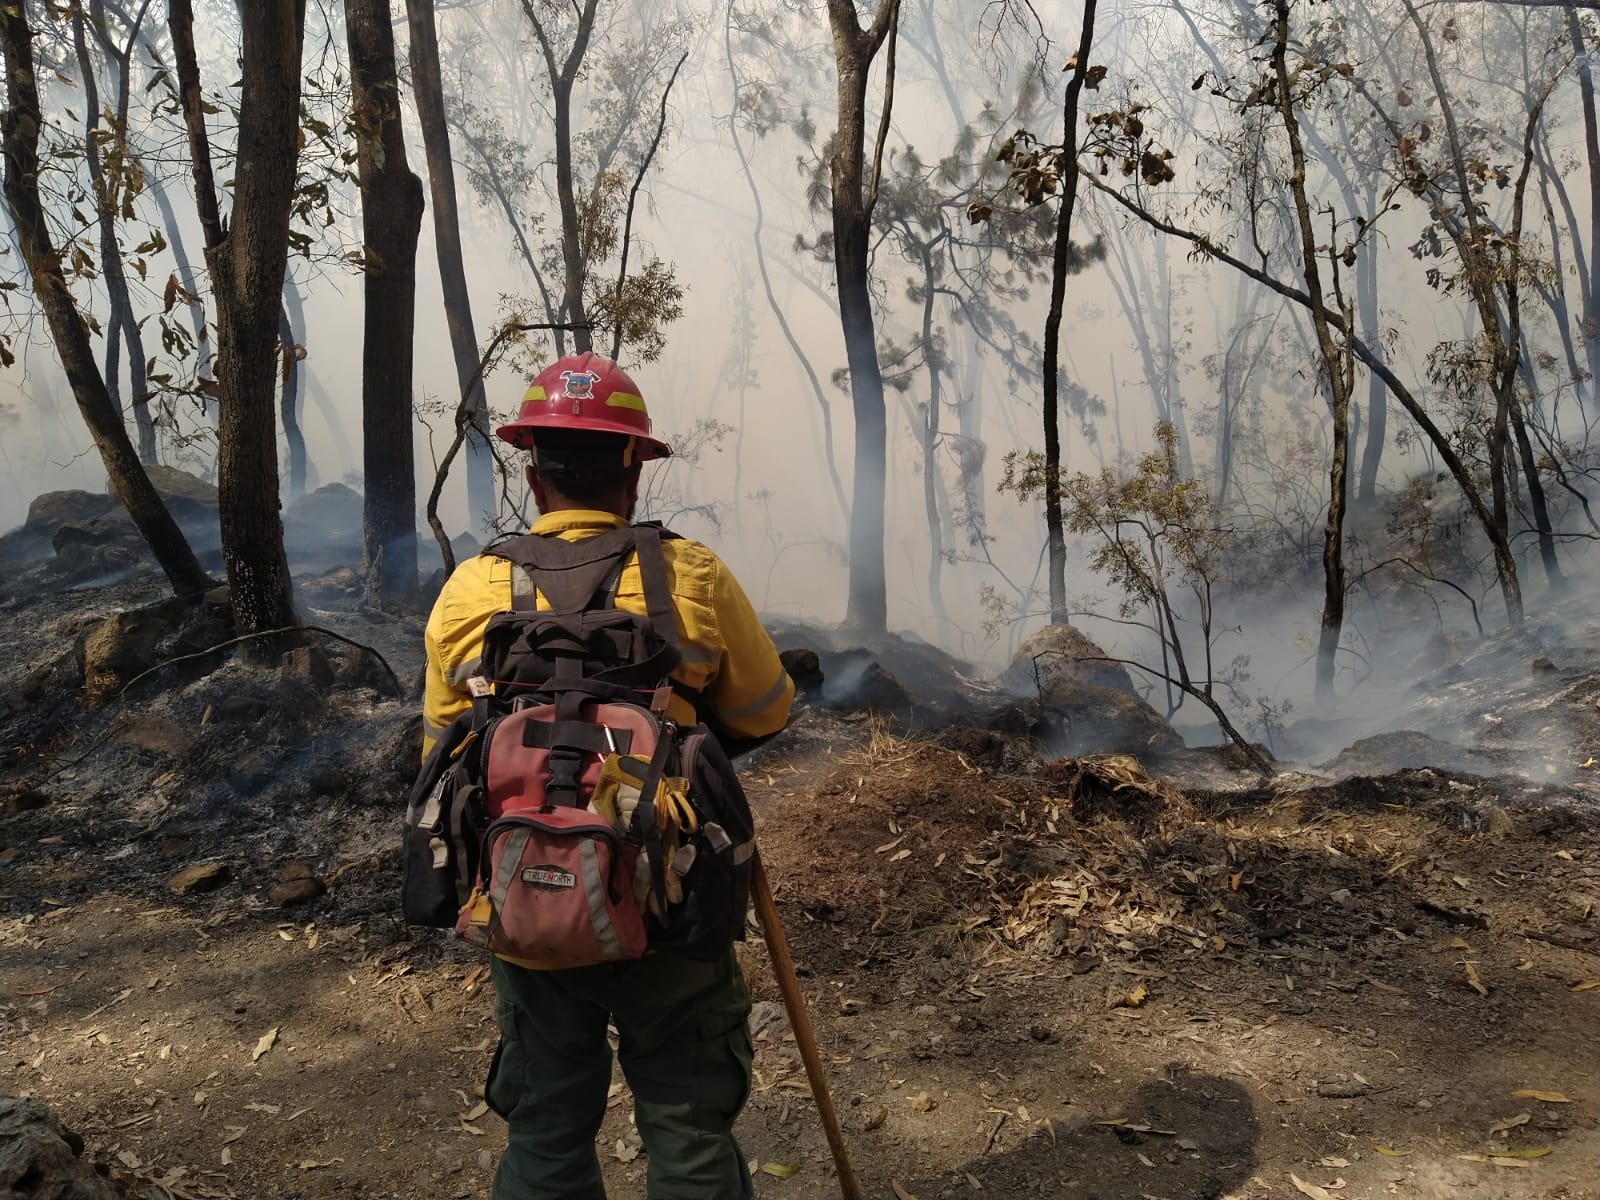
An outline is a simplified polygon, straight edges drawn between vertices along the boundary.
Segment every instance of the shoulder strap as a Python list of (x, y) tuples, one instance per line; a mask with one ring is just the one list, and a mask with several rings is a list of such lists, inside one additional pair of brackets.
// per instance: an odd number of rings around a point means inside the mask
[(675, 649), (679, 648), (675, 611), (662, 541), (676, 536), (654, 523), (642, 523), (633, 527), (647, 613), (658, 637)]
[(541, 593), (557, 616), (574, 615), (591, 608), (625, 564), (628, 553), (634, 549), (635, 531), (629, 526), (569, 542), (555, 536), (531, 534), (509, 540), (485, 551), (506, 559), (522, 569), (513, 579), (513, 609), (528, 612), (536, 608), (536, 592)]

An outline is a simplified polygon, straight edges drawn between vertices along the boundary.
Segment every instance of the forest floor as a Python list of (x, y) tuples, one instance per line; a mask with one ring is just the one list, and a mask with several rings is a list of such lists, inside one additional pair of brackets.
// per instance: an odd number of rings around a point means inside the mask
[[(897, 737), (875, 721), (803, 708), (790, 732), (744, 766), (760, 836), (856, 1168), (868, 1196), (1187, 1200), (1398, 1197), (1564, 1200), (1599, 1197), (1600, 773), (1580, 753), (1559, 785), (1425, 768), (1332, 781), (1288, 773), (1261, 787), (1198, 754), (1156, 780), (1127, 760), (1065, 760), (1033, 771), (1006, 771), (939, 732)], [(245, 669), (224, 671), (103, 713), (94, 729), (62, 727), (30, 757), (13, 752), (0, 834), (0, 1069), (7, 1091), (42, 1099), (135, 1196), (333, 1200), (486, 1196), (504, 1128), (479, 1099), (495, 1035), (482, 960), (443, 934), (405, 928), (396, 914), (400, 796), (369, 763), (405, 722), (411, 703), (363, 692), (326, 701), (326, 736), (278, 737), (259, 716), (243, 724), (279, 757), (242, 767), (205, 749), (221, 736), (216, 695), (252, 685)], [(755, 1090), (737, 1129), (763, 1198), (837, 1196), (831, 1161), (760, 938), (740, 950), (757, 1000)], [(645, 1167), (620, 1074), (598, 1145), (614, 1197), (642, 1195)], [(266, 893), (306, 863), (328, 891), (294, 908), (274, 907)], [(174, 895), (167, 882), (181, 867), (223, 862), (229, 876), (210, 892)], [(0, 639), (10, 651), (59, 617), (12, 604)], [(416, 631), (379, 621), (364, 638), (399, 646)], [(96, 600), (109, 611), (137, 599), (127, 589)]]

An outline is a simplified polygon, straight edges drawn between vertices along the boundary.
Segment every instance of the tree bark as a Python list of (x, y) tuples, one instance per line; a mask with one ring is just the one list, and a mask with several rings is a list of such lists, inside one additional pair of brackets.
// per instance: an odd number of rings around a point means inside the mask
[(32, 50), (32, 36), (21, 0), (0, 6), (0, 43), (6, 68), (7, 108), (3, 118), (4, 152), (4, 190), (18, 246), (79, 409), (105, 465), (112, 486), (177, 594), (186, 596), (200, 593), (213, 585), (144, 470), (97, 366), (87, 329), (69, 291), (61, 267), (61, 257), (50, 236), (38, 188), (41, 113)]
[[(278, 331), (298, 149), (300, 84), (305, 0), (260, 0), (240, 6), (242, 80), (230, 226), (223, 227), (215, 191), (194, 46), (192, 0), (169, 0), (169, 15), (182, 104), (190, 140), (198, 210), (207, 241), (205, 254), (217, 310), (218, 460), (219, 515), (235, 624), (242, 636), (295, 626), (291, 579), (284, 550), (274, 409)], [(265, 641), (253, 643), (257, 656), (269, 657), (273, 647)]]
[(1061, 196), (1057, 216), (1051, 278), (1050, 302), (1045, 324), (1043, 354), (1043, 424), (1045, 467), (1044, 491), (1048, 554), (1048, 586), (1051, 624), (1068, 624), (1065, 575), (1065, 544), (1061, 498), (1060, 379), (1060, 344), (1066, 280), (1071, 271), (1071, 234), (1079, 174), (1077, 157), (1079, 103), (1090, 64), (1097, 0), (1084, 0), (1080, 41), (1063, 100), (1063, 134), (1060, 178)]
[(468, 506), (473, 529), (486, 537), (494, 531), (497, 508), (493, 458), (486, 440), (490, 437), (486, 391), (476, 370), (478, 350), (463, 255), (458, 204), (441, 72), (434, 0), (406, 0), (412, 85), (425, 150), (435, 243), (446, 320), (456, 371), (458, 390), (469, 394), (466, 475)]
[[(855, 435), (846, 624), (870, 634), (887, 631), (887, 585), (884, 556), (887, 455), (887, 423), (883, 381), (877, 349), (869, 281), (871, 225), (881, 159), (881, 138), (869, 186), (865, 160), (866, 95), (871, 65), (898, 18), (899, 0), (883, 3), (869, 28), (861, 28), (853, 0), (829, 0), (828, 7), (835, 49), (838, 114), (830, 171), (835, 273), (852, 396)], [(892, 103), (892, 40), (883, 118), (885, 126)]]
[(416, 253), (424, 205), (421, 180), (408, 169), (388, 0), (345, 0), (363, 223), (365, 313), (362, 375), (364, 488), (363, 556), (369, 602), (383, 608), (414, 608), (418, 599), (416, 506), (412, 400)]
[(1300, 240), (1301, 262), (1319, 353), (1328, 382), (1333, 430), (1333, 441), (1329, 471), (1329, 497), (1323, 546), (1324, 598), (1316, 665), (1315, 690), (1318, 701), (1331, 701), (1345, 609), (1346, 582), (1343, 555), (1344, 519), (1348, 496), (1348, 461), (1350, 406), (1353, 372), (1348, 345), (1341, 346), (1335, 339), (1323, 286), (1315, 230), (1306, 187), (1306, 160), (1287, 57), (1289, 37), (1289, 0), (1275, 0), (1275, 27), (1271, 62), (1277, 85), (1277, 105), (1291, 153), (1290, 187)]

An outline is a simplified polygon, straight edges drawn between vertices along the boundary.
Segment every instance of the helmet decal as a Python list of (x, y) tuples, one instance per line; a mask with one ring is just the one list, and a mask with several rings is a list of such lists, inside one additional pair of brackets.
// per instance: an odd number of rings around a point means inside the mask
[(579, 371), (565, 370), (560, 373), (560, 378), (563, 382), (566, 398), (577, 400), (593, 398), (593, 388), (602, 378), (597, 372), (586, 370)]

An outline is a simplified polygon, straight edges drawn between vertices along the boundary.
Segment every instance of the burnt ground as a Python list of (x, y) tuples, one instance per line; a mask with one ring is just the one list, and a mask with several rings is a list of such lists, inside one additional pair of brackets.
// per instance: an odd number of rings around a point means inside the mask
[[(1188, 755), (1149, 776), (1126, 758), (1038, 763), (987, 733), (938, 729), (901, 737), (876, 720), (804, 708), (790, 732), (744, 765), (764, 847), (858, 1173), (870, 1197), (1048, 1196), (1079, 1200), (1409, 1196), (1565, 1200), (1594, 1196), (1600, 1137), (1595, 1030), (1600, 1027), (1600, 748), (1568, 745), (1559, 781), (1466, 772), (1451, 762), (1373, 771), (1337, 779), (1288, 772), (1261, 786), (1214, 755)], [(84, 711), (62, 659), (84, 619), (160, 598), (155, 583), (8, 601), (0, 615), (3, 781), (0, 785), (0, 1070), (7, 1091), (41, 1098), (135, 1196), (335, 1199), (484, 1196), (504, 1131), (478, 1097), (495, 1036), (482, 962), (462, 944), (398, 922), (398, 828), (411, 701), (392, 697), (381, 672), (318, 683), (235, 662), (147, 680), (95, 711)], [(757, 999), (756, 1088), (739, 1128), (763, 1197), (837, 1196), (825, 1142), (759, 937), (742, 950)], [(380, 649), (407, 683), (416, 666), (417, 627), (311, 594), (309, 617)], [(640, 1195), (644, 1168), (620, 1079), (599, 1141), (614, 1196)], [(214, 890), (176, 895), (168, 883), (182, 868), (226, 866)], [(296, 904), (280, 890), (311, 875), (327, 890)]]

